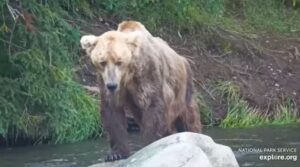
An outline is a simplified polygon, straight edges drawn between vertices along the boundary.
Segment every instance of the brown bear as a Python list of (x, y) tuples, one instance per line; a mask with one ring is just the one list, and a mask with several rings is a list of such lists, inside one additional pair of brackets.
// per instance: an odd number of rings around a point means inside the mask
[(111, 161), (125, 158), (129, 156), (130, 152), (128, 145), (128, 136), (126, 118), (124, 107), (128, 108), (136, 121), (140, 127), (143, 141), (147, 144), (170, 134), (183, 131), (201, 132), (200, 116), (198, 110), (197, 105), (193, 96), (193, 76), (191, 68), (187, 60), (183, 57), (179, 55), (163, 40), (150, 34), (141, 23), (132, 21), (120, 23), (118, 31), (108, 31), (100, 36), (86, 35), (81, 38), (81, 45), (91, 59), (97, 71), (99, 81), (101, 96), (101, 117), (104, 129), (108, 134), (110, 144), (112, 151), (104, 160)]

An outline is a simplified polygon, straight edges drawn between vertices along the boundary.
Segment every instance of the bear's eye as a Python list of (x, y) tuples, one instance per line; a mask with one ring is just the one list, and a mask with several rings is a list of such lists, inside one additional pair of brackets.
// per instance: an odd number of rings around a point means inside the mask
[(123, 64), (121, 63), (123, 62), (120, 61), (116, 62), (117, 67), (118, 66), (121, 66)]
[(101, 67), (102, 66), (105, 66), (107, 64), (106, 61), (104, 61), (100, 62)]

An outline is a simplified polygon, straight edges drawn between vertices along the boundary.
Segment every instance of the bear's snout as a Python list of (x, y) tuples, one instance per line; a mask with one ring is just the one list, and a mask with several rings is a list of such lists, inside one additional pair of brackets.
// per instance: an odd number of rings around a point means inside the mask
[(115, 83), (110, 83), (106, 84), (107, 89), (112, 92), (113, 92), (117, 89), (118, 85)]

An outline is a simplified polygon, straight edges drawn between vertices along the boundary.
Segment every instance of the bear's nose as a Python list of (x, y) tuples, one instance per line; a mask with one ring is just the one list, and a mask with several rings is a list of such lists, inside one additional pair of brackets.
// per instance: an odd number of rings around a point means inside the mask
[(115, 83), (109, 83), (106, 85), (108, 90), (113, 91), (115, 91), (118, 85)]

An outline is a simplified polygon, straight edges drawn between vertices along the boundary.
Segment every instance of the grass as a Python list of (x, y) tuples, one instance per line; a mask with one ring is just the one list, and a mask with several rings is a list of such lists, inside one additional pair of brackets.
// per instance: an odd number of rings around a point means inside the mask
[[(0, 70), (0, 138), (4, 139), (8, 145), (13, 145), (19, 141), (29, 141), (29, 143), (66, 143), (80, 141), (100, 134), (100, 126), (98, 105), (95, 99), (87, 94), (80, 84), (73, 80), (74, 74), (72, 70), (73, 66), (79, 58), (79, 48), (80, 32), (78, 27), (68, 24), (64, 18), (72, 17), (73, 10), (65, 7), (65, 1), (51, 1), (52, 4), (41, 4), (34, 0), (22, 1), (22, 8), (33, 13), (34, 22), (30, 23), (34, 28), (29, 32), (26, 26), (26, 17), (24, 20), (20, 16), (18, 20), (14, 20), (7, 7), (6, 0), (0, 0), (0, 23), (4, 28), (0, 32), (1, 63)], [(15, 5), (8, 3), (12, 8)]]
[(219, 27), (235, 31), (239, 31), (244, 33), (273, 32), (295, 35), (300, 35), (300, 17), (299, 19), (300, 10), (295, 7), (300, 3), (300, 1), (295, 1), (295, 6), (288, 6), (283, 2), (294, 1), (294, 0), (221, 0), (192, 0), (188, 1), (176, 0), (132, 0), (126, 1), (108, 0), (104, 0), (97, 3), (95, 6), (99, 6), (104, 12), (118, 20), (131, 19), (142, 21), (152, 32), (159, 32), (162, 28), (166, 31), (172, 31), (173, 33), (190, 31), (189, 32), (201, 31), (202, 28), (213, 27)]
[(216, 86), (214, 92), (219, 95), (225, 100), (227, 108), (227, 115), (225, 119), (221, 122), (220, 126), (226, 128), (236, 128), (255, 127), (265, 125), (279, 125), (295, 123), (299, 123), (300, 119), (296, 112), (296, 108), (293, 101), (289, 100), (284, 102), (277, 107), (276, 111), (273, 112), (276, 114), (271, 115), (267, 114), (267, 111), (263, 111), (257, 108), (250, 107), (248, 103), (240, 97), (239, 87), (232, 82), (226, 81), (224, 82), (219, 82)]
[(289, 33), (293, 34), (294, 33), (299, 35), (300, 30), (299, 28), (300, 22), (300, 18), (298, 17), (300, 13), (299, 10), (287, 9), (288, 8), (284, 5), (284, 1), (276, 0), (278, 1), (273, 0), (259, 1), (255, 0), (253, 1), (249, 0), (251, 1), (245, 1), (245, 6), (249, 6), (250, 7), (246, 7), (244, 11), (243, 11), (247, 27), (254, 27), (253, 31), (255, 31), (255, 29), (262, 31), (266, 31), (266, 30), (283, 33)]
[(275, 115), (273, 121), (272, 119), (272, 124), (279, 125), (287, 124), (298, 123), (300, 122), (300, 119), (297, 113), (295, 105), (293, 101), (291, 100), (289, 100), (284, 103), (277, 106), (277, 113)]
[(197, 97), (197, 103), (199, 108), (201, 119), (202, 124), (205, 124), (207, 126), (214, 126), (214, 122), (212, 113), (211, 110), (212, 112), (212, 107), (207, 103), (205, 97), (199, 92), (196, 97)]

